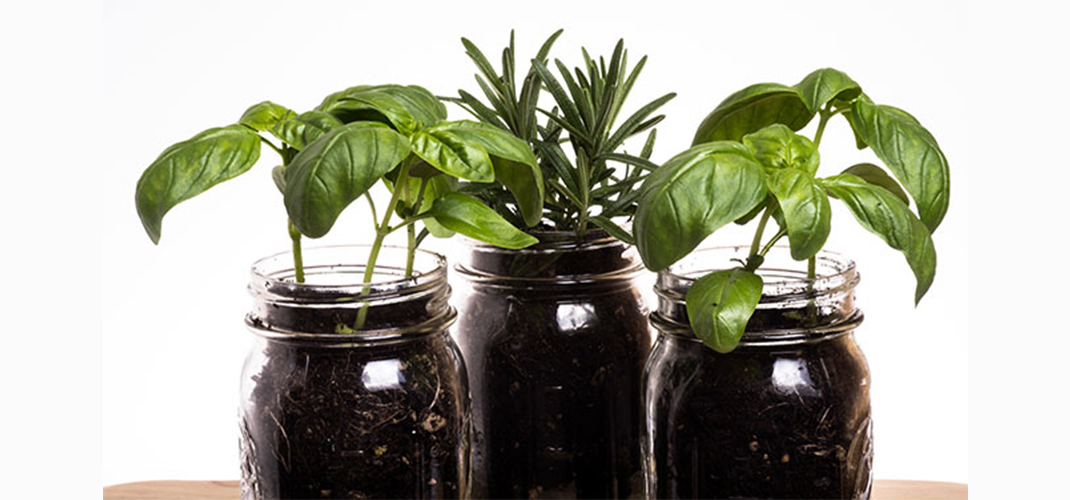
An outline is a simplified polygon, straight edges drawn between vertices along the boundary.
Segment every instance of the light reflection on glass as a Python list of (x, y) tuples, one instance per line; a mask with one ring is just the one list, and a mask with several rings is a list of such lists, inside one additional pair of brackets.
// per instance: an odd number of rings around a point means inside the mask
[(557, 306), (556, 315), (557, 322), (561, 331), (577, 330), (588, 327), (592, 323), (596, 321), (594, 309), (592, 304), (584, 303), (562, 303)]
[(772, 377), (775, 390), (781, 394), (795, 394), (801, 396), (816, 396), (820, 394), (814, 389), (814, 384), (810, 377), (809, 371), (805, 360), (799, 359), (781, 358), (775, 360)]
[(372, 361), (365, 365), (362, 377), (362, 381), (368, 390), (377, 390), (395, 388), (399, 388), (404, 381), (401, 369), (400, 361), (395, 359)]

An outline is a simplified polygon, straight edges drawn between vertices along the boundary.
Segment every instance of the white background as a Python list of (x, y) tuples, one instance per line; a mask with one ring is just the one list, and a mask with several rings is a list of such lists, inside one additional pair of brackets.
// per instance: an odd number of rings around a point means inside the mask
[[(300, 111), (314, 107), (325, 93), (361, 83), (418, 83), (441, 95), (476, 86), (458, 37), (469, 36), (494, 59), (514, 27), (523, 58), (557, 27), (566, 28), (552, 55), (575, 66), (581, 45), (600, 55), (624, 36), (634, 62), (643, 53), (652, 57), (631, 98), (632, 108), (670, 90), (680, 95), (662, 110), (670, 116), (660, 127), (656, 162), (685, 148), (701, 118), (729, 93), (759, 80), (793, 84), (813, 68), (832, 65), (851, 74), (875, 101), (900, 106), (917, 116), (939, 140), (952, 165), (951, 211), (934, 237), (940, 258), (936, 283), (918, 309), (912, 306), (912, 277), (901, 256), (864, 231), (843, 210), (835, 211), (829, 247), (852, 255), (864, 275), (858, 299), (868, 318), (857, 336), (872, 368), (877, 478), (969, 481), (970, 394), (974, 396), (974, 488), (1047, 495), (1066, 467), (1065, 415), (1059, 404), (1067, 392), (1060, 348), (1066, 345), (1067, 323), (1037, 311), (1061, 311), (1065, 286), (1065, 152), (1065, 12), (1018, 2), (1012, 7), (969, 8), (951, 3), (905, 1), (887, 5), (843, 3), (614, 3), (542, 2), (506, 7), (504, 2), (362, 3), (155, 2), (106, 2), (103, 17), (93, 4), (5, 8), (4, 57), (19, 77), (5, 78), (7, 166), (5, 260), (22, 293), (4, 309), (12, 319), (4, 376), (9, 391), (3, 418), (27, 474), (19, 484), (56, 484), (57, 472), (88, 481), (83, 463), (102, 447), (103, 484), (148, 479), (237, 478), (235, 409), (238, 373), (250, 337), (240, 322), (250, 302), (244, 289), (250, 262), (287, 246), (284, 209), (269, 178), (270, 152), (253, 171), (173, 210), (165, 221), (162, 243), (155, 248), (141, 230), (132, 202), (136, 178), (164, 147), (206, 128), (233, 123), (247, 106), (267, 98)], [(829, 127), (822, 145), (823, 173), (832, 173), (872, 154), (850, 148), (850, 130), (838, 120)], [(367, 213), (357, 208), (345, 214), (325, 244), (368, 241)], [(969, 340), (979, 364), (969, 388)], [(718, 234), (709, 243), (737, 242), (744, 235)], [(96, 416), (102, 415), (103, 440), (93, 440)], [(103, 385), (95, 386), (92, 373), (103, 368)], [(435, 240), (428, 246), (450, 253), (451, 247)]]

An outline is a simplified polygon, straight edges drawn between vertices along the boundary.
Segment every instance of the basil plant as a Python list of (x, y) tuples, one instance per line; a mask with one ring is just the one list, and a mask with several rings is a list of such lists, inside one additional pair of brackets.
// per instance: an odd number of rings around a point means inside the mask
[[(763, 281), (757, 271), (773, 245), (787, 236), (792, 259), (808, 262), (808, 279), (815, 279), (815, 255), (822, 249), (830, 233), (831, 199), (844, 203), (861, 225), (903, 254), (916, 279), (915, 303), (919, 302), (932, 284), (936, 267), (936, 254), (931, 236), (947, 213), (949, 197), (949, 164), (934, 138), (912, 115), (898, 108), (874, 103), (850, 77), (836, 69), (819, 69), (794, 86), (767, 83), (752, 85), (731, 95), (713, 110), (699, 126), (691, 148), (677, 155), (653, 172), (643, 185), (635, 222), (636, 244), (647, 268), (660, 272), (693, 250), (707, 237), (731, 221), (741, 225), (759, 219), (748, 257), (738, 267), (713, 272), (696, 280), (687, 293), (686, 303), (690, 324), (697, 337), (717, 352), (729, 352), (737, 346), (762, 295)], [(818, 176), (819, 147), (827, 122), (840, 114), (852, 127), (859, 150), (869, 146), (885, 167), (862, 162), (829, 176)], [(816, 117), (819, 121), (813, 139), (796, 134)], [(764, 238), (770, 219), (778, 226), (772, 237)]]
[[(377, 258), (386, 236), (404, 228), (408, 236), (407, 276), (411, 276), (415, 250), (428, 234), (443, 238), (458, 233), (505, 248), (522, 248), (538, 241), (517, 228), (479, 200), (456, 190), (460, 180), (486, 184), (499, 180), (508, 186), (524, 184), (542, 186), (541, 172), (529, 145), (506, 131), (473, 121), (448, 121), (445, 106), (428, 91), (418, 86), (368, 85), (349, 88), (327, 96), (316, 109), (300, 114), (272, 102), (257, 103), (246, 111), (236, 124), (210, 129), (166, 149), (146, 170), (137, 184), (136, 204), (143, 226), (154, 243), (159, 241), (163, 216), (176, 205), (250, 169), (258, 160), (262, 143), (279, 153), (281, 164), (272, 170), (272, 176), (282, 195), (289, 218), (289, 233), (293, 242), (296, 281), (304, 281), (300, 247), (301, 235), (316, 239), (328, 233), (344, 208), (363, 196), (371, 206), (375, 235), (364, 277), (366, 283), (372, 279)], [(527, 220), (537, 220), (542, 210), (542, 192), (525, 187), (519, 209)], [(392, 193), (385, 211), (378, 213), (368, 190), (380, 182)], [(424, 227), (417, 233), (417, 222)]]

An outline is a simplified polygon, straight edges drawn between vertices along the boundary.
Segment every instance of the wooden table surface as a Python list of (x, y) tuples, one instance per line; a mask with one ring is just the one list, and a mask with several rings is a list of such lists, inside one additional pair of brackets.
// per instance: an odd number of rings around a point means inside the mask
[[(237, 499), (239, 495), (238, 481), (147, 481), (108, 486), (103, 489), (103, 500), (182, 500), (187, 499), (210, 500)], [(968, 488), (965, 484), (941, 482), (888, 480), (876, 480), (873, 489), (872, 500), (968, 500)]]

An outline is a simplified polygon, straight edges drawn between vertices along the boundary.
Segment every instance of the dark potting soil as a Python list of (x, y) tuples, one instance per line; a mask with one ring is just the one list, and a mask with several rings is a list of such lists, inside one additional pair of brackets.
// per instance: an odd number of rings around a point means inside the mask
[[(625, 498), (643, 495), (639, 443), (642, 410), (640, 388), (642, 368), (649, 352), (650, 334), (640, 297), (628, 280), (611, 283), (515, 285), (474, 284), (462, 310), (457, 332), (459, 344), (468, 364), (476, 434), (473, 446), (473, 498)], [(487, 256), (475, 264), (481, 271), (494, 270), (508, 276), (561, 276), (608, 269), (618, 270), (627, 266), (618, 248), (600, 252), (560, 255), (537, 255), (526, 258)]]
[[(728, 354), (719, 354), (692, 340), (665, 334), (656, 346), (648, 376), (648, 395), (654, 406), (655, 498), (868, 498), (871, 481), (872, 442), (867, 369), (864, 358), (849, 333), (815, 341), (775, 347), (743, 346)], [(767, 316), (766, 323), (780, 321)]]
[[(377, 341), (356, 346), (337, 343), (267, 339), (259, 373), (254, 376), (255, 386), (243, 412), (243, 467), (247, 483), (253, 482), (254, 498), (463, 498), (468, 487), (467, 451), (470, 428), (463, 365), (449, 337), (441, 331), (402, 341)], [(419, 316), (421, 304), (401, 304), (388, 314), (369, 314), (369, 322), (391, 323), (403, 316)], [(278, 323), (293, 322), (287, 310), (280, 310), (270, 319)], [(328, 332), (335, 327), (331, 319), (310, 320)], [(354, 317), (336, 310), (344, 324), (352, 324)]]

